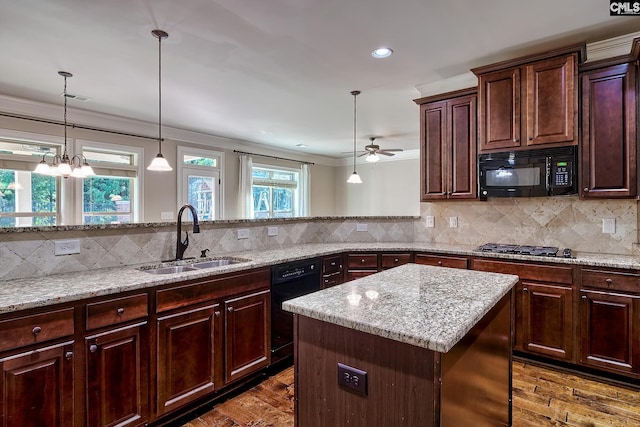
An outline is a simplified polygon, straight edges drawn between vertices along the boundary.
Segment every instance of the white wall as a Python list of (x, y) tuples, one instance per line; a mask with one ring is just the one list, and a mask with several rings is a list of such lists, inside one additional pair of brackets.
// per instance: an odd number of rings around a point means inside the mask
[(340, 215), (352, 216), (371, 215), (407, 215), (412, 216), (420, 214), (419, 190), (420, 175), (419, 168), (419, 158), (393, 161), (380, 161), (376, 163), (358, 163), (356, 169), (362, 180), (363, 184), (351, 184), (346, 182), (353, 171), (353, 165), (336, 167), (335, 180), (335, 206)]

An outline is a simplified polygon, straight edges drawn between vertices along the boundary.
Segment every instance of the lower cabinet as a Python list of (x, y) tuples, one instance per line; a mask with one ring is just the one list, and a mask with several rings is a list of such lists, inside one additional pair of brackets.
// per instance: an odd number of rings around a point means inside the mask
[(351, 253), (347, 255), (347, 264), (346, 281), (350, 281), (376, 273), (379, 267), (378, 262), (378, 253)]
[(87, 426), (135, 426), (144, 424), (149, 421), (149, 359), (148, 328), (147, 321), (85, 337), (86, 382)]
[(268, 366), (270, 362), (270, 320), (271, 316), (270, 307), (270, 292), (266, 290), (261, 292), (230, 299), (224, 302), (225, 312), (225, 332), (224, 337), (225, 357), (225, 384)]
[(524, 280), (516, 286), (516, 290), (521, 296), (521, 335), (518, 344), (521, 350), (570, 361), (572, 356), (572, 350), (573, 332), (572, 287), (538, 283)]
[(175, 313), (158, 317), (156, 323), (157, 345), (157, 369), (156, 373), (157, 389), (157, 401), (156, 414), (160, 416), (213, 392), (221, 379), (216, 368), (221, 366), (222, 360), (221, 332), (222, 320), (220, 304), (211, 304), (203, 307), (182, 309)]
[(468, 258), (463, 256), (455, 256), (436, 254), (416, 253), (414, 263), (435, 266), (439, 266), (451, 268), (467, 269), (469, 262)]
[(74, 426), (74, 365), (73, 341), (41, 347), (32, 350), (6, 356), (0, 359), (0, 368), (2, 372), (2, 377), (0, 381), (0, 422), (3, 427), (15, 426), (28, 427), (65, 427)]
[(589, 366), (618, 373), (636, 375), (640, 373), (640, 296), (619, 293), (582, 289), (580, 295), (580, 363)]

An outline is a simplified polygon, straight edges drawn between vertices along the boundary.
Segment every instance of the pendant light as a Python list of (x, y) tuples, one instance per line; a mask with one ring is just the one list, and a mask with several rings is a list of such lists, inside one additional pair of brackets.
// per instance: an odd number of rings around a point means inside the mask
[(159, 152), (147, 168), (147, 170), (156, 171), (171, 171), (172, 169), (165, 157), (163, 155), (161, 150), (162, 138), (161, 134), (162, 130), (161, 120), (162, 114), (162, 102), (161, 79), (161, 41), (169, 36), (167, 32), (157, 29), (152, 31), (152, 35), (158, 39), (158, 91), (159, 95), (158, 110), (158, 140)]
[(355, 90), (350, 92), (354, 98), (354, 118), (353, 141), (353, 164), (354, 168), (353, 172), (350, 176), (347, 181), (349, 183), (359, 184), (363, 182), (362, 181), (356, 170), (356, 119), (357, 115), (356, 102), (356, 97), (362, 92)]
[[(62, 156), (52, 153), (46, 153), (35, 169), (33, 173), (56, 176), (61, 176), (66, 179), (70, 176), (78, 178), (83, 178), (96, 175), (88, 163), (86, 157), (80, 153), (70, 157), (67, 148), (67, 91), (67, 78), (74, 76), (70, 73), (65, 71), (59, 71), (58, 74), (64, 78), (64, 90), (63, 94), (64, 102), (64, 148)], [(52, 163), (50, 164), (45, 160), (46, 154), (50, 154), (54, 156)]]

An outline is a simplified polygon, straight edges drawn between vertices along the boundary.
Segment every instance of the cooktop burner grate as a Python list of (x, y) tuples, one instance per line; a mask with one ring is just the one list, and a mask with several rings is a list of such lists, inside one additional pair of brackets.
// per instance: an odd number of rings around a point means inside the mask
[(482, 252), (501, 253), (506, 253), (526, 255), (555, 257), (560, 248), (555, 247), (537, 246), (532, 246), (508, 244), (487, 243), (475, 249)]

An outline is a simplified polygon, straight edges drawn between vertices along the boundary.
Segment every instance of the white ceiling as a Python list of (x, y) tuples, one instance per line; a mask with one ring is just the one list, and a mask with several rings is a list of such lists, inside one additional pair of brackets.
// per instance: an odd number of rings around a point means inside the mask
[[(353, 98), (349, 92), (358, 88), (358, 146), (360, 150), (373, 135), (383, 148), (418, 149), (418, 107), (411, 101), (421, 96), (416, 87), (463, 74), (470, 68), (575, 42), (591, 42), (635, 31), (639, 22), (637, 17), (610, 17), (607, 0), (538, 0), (534, 1), (492, 0), (158, 0), (0, 0), (0, 94), (60, 105), (63, 80), (57, 73), (61, 69), (75, 74), (68, 82), (68, 93), (90, 97), (88, 102), (70, 101), (71, 107), (157, 123), (158, 81), (158, 41), (150, 33), (155, 27), (167, 31), (170, 37), (162, 42), (163, 125), (258, 143), (301, 152), (336, 157), (353, 148)], [(369, 55), (372, 49), (385, 45), (395, 50), (393, 57), (377, 61)], [(307, 148), (296, 148), (297, 143), (307, 144)]]

